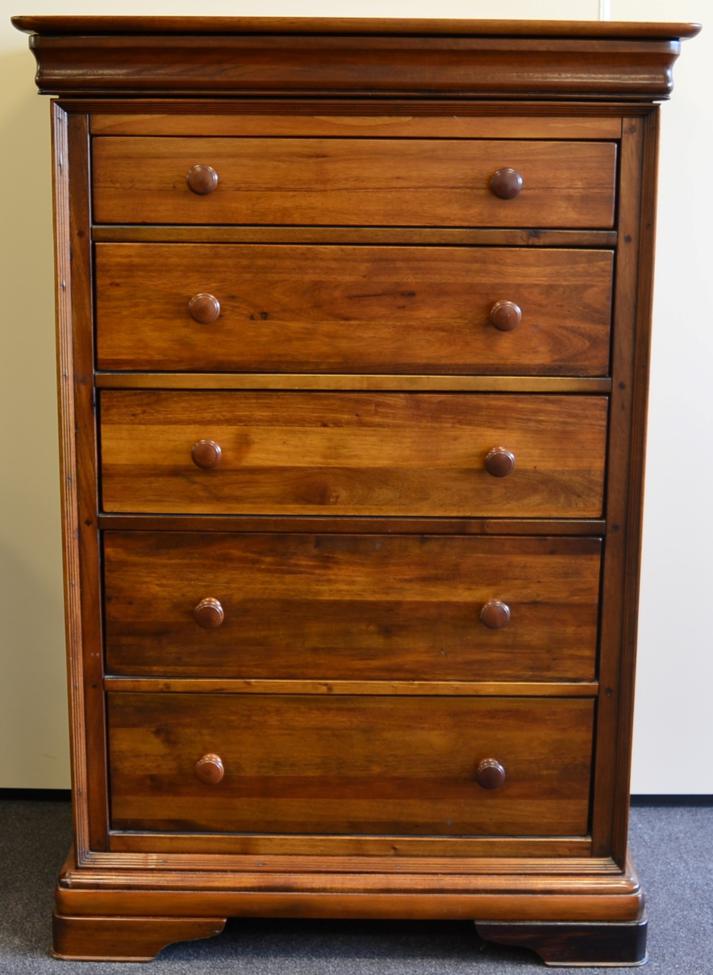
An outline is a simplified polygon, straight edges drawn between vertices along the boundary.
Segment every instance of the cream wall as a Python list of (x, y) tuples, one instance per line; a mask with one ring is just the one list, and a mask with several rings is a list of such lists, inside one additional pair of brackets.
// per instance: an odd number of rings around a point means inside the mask
[[(688, 44), (676, 72), (677, 91), (673, 103), (664, 107), (658, 256), (639, 661), (639, 682), (633, 791), (713, 793), (713, 772), (708, 695), (713, 682), (713, 641), (707, 617), (713, 547), (711, 519), (702, 516), (713, 495), (713, 254), (706, 230), (713, 225), (710, 179), (713, 124), (706, 98), (713, 85), (713, 22), (710, 31)], [(61, 3), (33, 0), (25, 5), (3, 1), (0, 31), (0, 285), (2, 300), (1, 410), (0, 601), (0, 788), (63, 788), (69, 785), (67, 746), (55, 401), (48, 100), (33, 94), (33, 64), (25, 38), (8, 25), (12, 13), (196, 13), (196, 2)], [(204, 0), (201, 14), (368, 16), (515, 17), (596, 19), (610, 10), (612, 19), (706, 20), (707, 3), (640, 0), (540, 0), (536, 3), (403, 0), (279, 0), (239, 3)]]

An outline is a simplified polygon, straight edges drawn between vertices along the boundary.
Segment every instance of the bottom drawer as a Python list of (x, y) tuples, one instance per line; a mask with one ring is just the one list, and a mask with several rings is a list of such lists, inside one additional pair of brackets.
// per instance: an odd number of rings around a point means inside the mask
[[(587, 831), (594, 701), (586, 699), (407, 697), (115, 692), (108, 695), (111, 820), (113, 829), (299, 834), (498, 835), (584, 835)], [(498, 770), (478, 774), (482, 762), (489, 759), (503, 766), (505, 781), (497, 786)]]

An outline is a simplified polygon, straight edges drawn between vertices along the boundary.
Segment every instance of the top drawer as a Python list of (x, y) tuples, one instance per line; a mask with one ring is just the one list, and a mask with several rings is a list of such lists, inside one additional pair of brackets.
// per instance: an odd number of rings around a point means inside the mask
[[(616, 143), (599, 142), (421, 139), (313, 138), (95, 137), (93, 145), (94, 221), (100, 223), (230, 224), (424, 226), (612, 227), (614, 214)], [(492, 183), (493, 175), (501, 170), (515, 170), (496, 185)], [(504, 199), (496, 191), (516, 194)]]

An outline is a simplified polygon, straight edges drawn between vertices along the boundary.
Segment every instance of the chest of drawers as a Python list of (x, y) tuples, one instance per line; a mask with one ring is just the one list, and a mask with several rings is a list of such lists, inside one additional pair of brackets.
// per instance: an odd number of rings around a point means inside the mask
[(20, 17), (38, 61), (39, 90), (52, 94), (63, 505), (75, 843), (56, 888), (55, 952), (60, 958), (150, 959), (168, 942), (217, 934), (230, 915), (470, 919), (484, 939), (532, 947), (549, 963), (637, 964), (646, 952), (643, 896), (627, 855), (627, 818), (649, 325), (658, 100), (667, 97), (681, 38), (696, 34), (696, 25)]

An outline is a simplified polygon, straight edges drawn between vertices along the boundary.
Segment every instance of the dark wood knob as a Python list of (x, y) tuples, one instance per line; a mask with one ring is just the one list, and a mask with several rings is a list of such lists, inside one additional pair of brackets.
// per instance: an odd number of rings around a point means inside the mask
[(186, 181), (188, 186), (191, 191), (199, 195), (206, 195), (212, 192), (217, 188), (219, 181), (219, 176), (216, 170), (212, 166), (204, 164), (195, 164), (188, 172), (186, 176)]
[(507, 626), (510, 621), (511, 613), (509, 606), (505, 603), (499, 600), (490, 600), (483, 605), (481, 610), (480, 617), (481, 622), (487, 627), (493, 629), (499, 629)]
[(499, 788), (504, 784), (506, 777), (506, 772), (504, 767), (496, 758), (484, 758), (478, 765), (476, 771), (476, 780), (482, 788), (491, 790)]
[(221, 307), (219, 300), (213, 295), (209, 293), (198, 293), (191, 298), (188, 303), (188, 310), (190, 315), (197, 323), (204, 324), (209, 324), (217, 320), (220, 315)]
[(203, 599), (194, 607), (193, 614), (195, 620), (198, 625), (206, 629), (217, 628), (223, 623), (225, 616), (221, 602), (217, 599), (213, 597), (207, 597)]
[(520, 324), (522, 316), (522, 310), (516, 303), (508, 300), (502, 300), (496, 302), (491, 308), (489, 314), (489, 320), (492, 325), (499, 330), (504, 331), (510, 331), (516, 328)]
[(225, 775), (225, 771), (222, 759), (219, 755), (213, 753), (209, 753), (204, 755), (196, 762), (194, 767), (195, 773), (198, 779), (203, 782), (210, 785), (215, 785), (222, 781)]
[(523, 188), (524, 183), (522, 175), (512, 168), (501, 168), (491, 175), (489, 185), (491, 192), (496, 196), (502, 199), (511, 199), (517, 196)]
[(212, 440), (203, 439), (196, 442), (191, 449), (191, 456), (193, 461), (196, 466), (202, 469), (213, 469), (217, 467), (220, 462), (222, 454), (222, 450), (219, 444)]
[(516, 460), (515, 456), (511, 451), (503, 447), (499, 446), (491, 449), (487, 454), (485, 458), (485, 467), (488, 473), (496, 477), (504, 477), (510, 475), (514, 469)]

